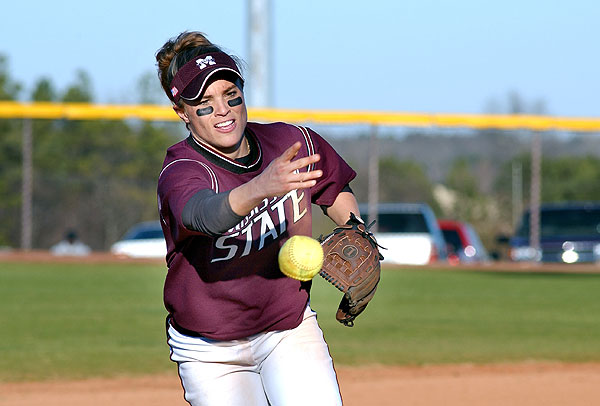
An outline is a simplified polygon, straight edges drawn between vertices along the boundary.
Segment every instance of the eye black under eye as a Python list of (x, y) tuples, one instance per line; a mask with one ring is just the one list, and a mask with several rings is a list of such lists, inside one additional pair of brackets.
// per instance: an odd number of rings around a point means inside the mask
[(214, 110), (212, 106), (207, 106), (209, 107), (200, 108), (196, 110), (197, 117), (198, 116), (202, 116), (211, 114)]
[(230, 107), (234, 107), (239, 105), (242, 104), (242, 98), (240, 97), (235, 97), (237, 98), (232, 99), (227, 102)]

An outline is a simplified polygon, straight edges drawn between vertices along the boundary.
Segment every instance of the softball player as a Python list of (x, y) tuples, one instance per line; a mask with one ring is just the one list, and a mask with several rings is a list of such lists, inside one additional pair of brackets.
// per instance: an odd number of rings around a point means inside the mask
[(177, 363), (186, 401), (193, 405), (331, 405), (342, 404), (332, 360), (314, 312), (309, 305), (311, 283), (285, 277), (278, 268), (277, 255), (284, 242), (293, 235), (312, 235), (311, 204), (318, 204), (337, 225), (347, 222), (351, 211), (358, 213), (357, 202), (348, 185), (356, 174), (322, 137), (310, 129), (282, 123), (262, 124), (248, 122), (243, 90), (244, 80), (234, 59), (197, 32), (184, 32), (166, 43), (156, 54), (161, 83), (175, 110), (190, 132), (190, 137), (168, 148), (158, 183), (158, 200), (160, 216), (168, 250), (166, 259), (168, 268), (164, 289), (164, 300), (167, 311), (167, 333), (172, 359)]

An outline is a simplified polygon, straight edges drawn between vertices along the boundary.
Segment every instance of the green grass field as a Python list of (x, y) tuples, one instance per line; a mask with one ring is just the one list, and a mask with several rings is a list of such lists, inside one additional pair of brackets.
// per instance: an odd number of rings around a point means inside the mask
[[(344, 327), (333, 318), (341, 293), (320, 278), (315, 279), (312, 300), (336, 364), (414, 364), (507, 362), (530, 360), (552, 360), (579, 362), (600, 360), (600, 275), (448, 271), (385, 269), (375, 298), (353, 328)], [(0, 380), (9, 381), (149, 374), (176, 371), (170, 360), (164, 332), (165, 312), (162, 305), (162, 287), (165, 271), (162, 265), (142, 264), (0, 263)]]

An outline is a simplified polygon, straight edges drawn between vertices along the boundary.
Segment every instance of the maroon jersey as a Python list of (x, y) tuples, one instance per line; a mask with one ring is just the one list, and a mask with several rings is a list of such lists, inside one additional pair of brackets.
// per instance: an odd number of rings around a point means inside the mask
[[(167, 244), (167, 259), (168, 271), (164, 288), (164, 299), (167, 310), (177, 325), (211, 339), (226, 340), (242, 338), (264, 331), (291, 329), (299, 325), (309, 297), (311, 283), (298, 281), (284, 276), (279, 270), (277, 258), (280, 247), (293, 235), (312, 235), (311, 203), (330, 206), (341, 190), (357, 175), (323, 138), (312, 130), (282, 123), (264, 124), (248, 123), (246, 130), (251, 152), (244, 162), (229, 159), (215, 150), (194, 140), (191, 136), (168, 149), (158, 183), (158, 200), (162, 226)], [(301, 141), (302, 145), (296, 159), (316, 153), (322, 158), (307, 170), (322, 169), (323, 175), (312, 188), (292, 191), (283, 196), (266, 199), (256, 207), (236, 226), (219, 236), (211, 236), (187, 229), (182, 223), (182, 211), (189, 199), (200, 190), (211, 189), (218, 193), (228, 191), (254, 178), (296, 141)]]

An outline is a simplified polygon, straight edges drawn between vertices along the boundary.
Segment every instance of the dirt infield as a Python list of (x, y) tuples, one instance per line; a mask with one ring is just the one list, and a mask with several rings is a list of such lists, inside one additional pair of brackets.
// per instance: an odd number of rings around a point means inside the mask
[[(423, 406), (468, 406), (472, 405), (485, 406), (556, 406), (560, 405), (579, 406), (598, 404), (600, 397), (600, 364), (525, 363), (521, 364), (487, 365), (480, 366), (468, 365), (409, 367), (339, 367), (338, 374), (345, 406), (385, 406), (400, 405)], [(152, 376), (136, 378), (101, 379), (67, 382), (8, 383), (0, 383), (0, 406), (30, 406), (42, 404), (48, 406), (126, 406), (141, 406), (188, 405), (183, 399), (178, 377), (174, 374), (169, 376)]]

